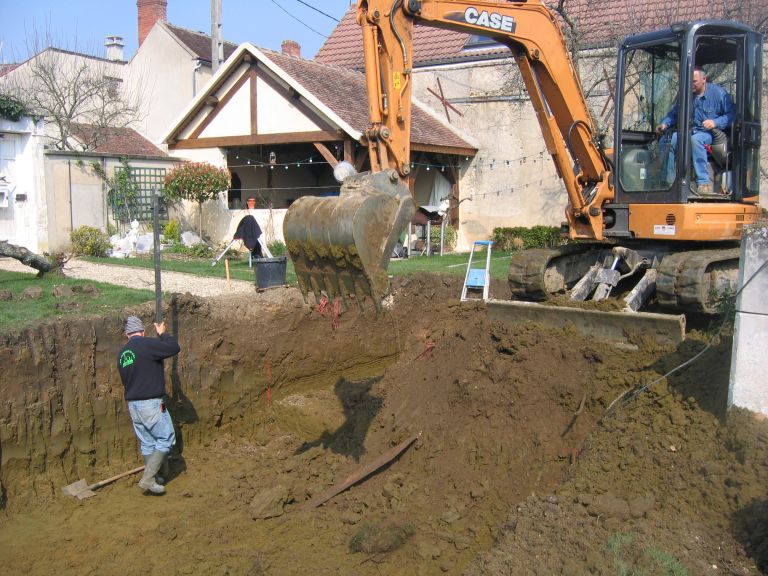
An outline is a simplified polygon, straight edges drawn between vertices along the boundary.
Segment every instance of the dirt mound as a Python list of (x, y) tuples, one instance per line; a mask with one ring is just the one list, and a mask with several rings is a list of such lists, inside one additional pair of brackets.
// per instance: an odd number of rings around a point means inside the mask
[[(6, 490), (6, 514), (0, 525), (0, 551), (12, 572), (78, 574), (160, 571), (184, 574), (305, 574), (309, 568), (316, 574), (630, 574), (753, 574), (766, 566), (765, 482), (768, 471), (767, 426), (739, 410), (725, 417), (730, 343), (718, 342), (699, 361), (601, 420), (607, 406), (626, 389), (654, 380), (705, 346), (696, 334), (675, 351), (637, 340), (635, 349), (621, 349), (587, 340), (570, 331), (547, 331), (531, 325), (517, 328), (489, 321), (482, 304), (459, 304), (460, 277), (416, 276), (398, 280), (383, 316), (348, 310), (335, 319), (332, 305), (323, 312), (304, 306), (294, 291), (274, 291), (267, 297), (176, 301), (171, 312), (184, 351), (170, 373), (171, 410), (184, 443), (173, 462), (173, 479), (164, 498), (142, 497), (131, 481), (121, 481), (81, 504), (58, 496), (58, 487), (82, 476), (95, 479), (135, 465), (135, 445), (116, 383), (111, 350), (119, 349), (119, 320), (67, 322), (6, 338), (0, 345), (0, 360), (12, 362), (21, 382), (3, 378), (0, 420), (1, 479)], [(394, 461), (317, 509), (308, 507), (308, 501), (414, 434), (418, 440)], [(90, 335), (85, 349), (64, 345), (70, 334)], [(14, 354), (23, 343), (41, 350), (33, 355)], [(42, 377), (33, 394), (28, 390), (32, 379)]]

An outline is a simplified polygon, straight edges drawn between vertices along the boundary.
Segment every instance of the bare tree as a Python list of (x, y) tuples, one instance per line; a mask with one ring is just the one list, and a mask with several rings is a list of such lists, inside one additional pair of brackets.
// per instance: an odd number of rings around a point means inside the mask
[[(12, 95), (24, 103), (32, 112), (46, 119), (46, 135), (52, 148), (62, 150), (92, 150), (102, 142), (108, 128), (128, 127), (140, 119), (142, 114), (141, 93), (129, 89), (124, 84), (125, 63), (112, 61), (76, 51), (52, 47), (47, 34), (45, 43), (39, 41), (40, 36), (34, 34), (27, 44), (27, 50), (34, 56), (0, 79), (0, 91)], [(78, 125), (88, 125), (88, 130), (77, 129)]]

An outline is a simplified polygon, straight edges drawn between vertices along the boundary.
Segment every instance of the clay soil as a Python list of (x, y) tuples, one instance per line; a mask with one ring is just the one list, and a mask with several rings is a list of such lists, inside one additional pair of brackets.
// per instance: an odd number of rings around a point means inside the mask
[[(47, 575), (218, 574), (222, 575), (567, 574), (667, 575), (760, 574), (768, 570), (768, 525), (768, 426), (744, 411), (726, 411), (731, 342), (728, 337), (695, 333), (674, 350), (636, 336), (632, 347), (614, 347), (567, 331), (551, 332), (532, 325), (514, 327), (489, 321), (482, 304), (459, 304), (460, 279), (420, 275), (398, 281), (383, 315), (346, 309), (335, 324), (332, 305), (322, 314), (289, 288), (262, 294), (203, 300), (180, 296), (166, 312), (183, 350), (177, 361), (168, 363), (169, 406), (180, 434), (165, 497), (142, 496), (134, 476), (98, 490), (97, 496), (81, 501), (61, 495), (61, 487), (82, 477), (92, 482), (140, 464), (114, 364), (120, 344), (121, 317), (69, 319), (0, 337), (0, 439), (3, 510), (0, 514), (0, 559), (3, 574)], [(418, 439), (392, 463), (317, 508), (310, 500), (413, 435)], [(652, 382), (650, 389), (606, 415), (606, 409), (623, 391)], [(665, 379), (659, 377), (708, 347), (699, 360)], [(134, 311), (151, 318), (151, 305)]]

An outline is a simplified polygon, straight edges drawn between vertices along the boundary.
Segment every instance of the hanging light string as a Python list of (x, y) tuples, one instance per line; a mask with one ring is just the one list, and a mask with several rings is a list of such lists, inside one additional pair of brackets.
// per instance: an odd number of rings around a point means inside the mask
[[(299, 168), (303, 166), (314, 165), (330, 165), (328, 162), (315, 156), (310, 156), (306, 158), (287, 162), (277, 162), (273, 163), (242, 156), (246, 163), (229, 164), (227, 168), (244, 168), (251, 167), (275, 169), (280, 168), (287, 170), (291, 167)], [(539, 161), (544, 159), (544, 151), (535, 154), (531, 154), (508, 159), (476, 157), (471, 165), (464, 166), (468, 169), (479, 169), (487, 166), (492, 170), (496, 167), (522, 165), (529, 163), (535, 164)], [(412, 169), (419, 167), (428, 171), (433, 169), (444, 172), (446, 168), (460, 169), (458, 165), (446, 163), (414, 162), (410, 163)], [(241, 154), (235, 154), (235, 160), (241, 160)], [(470, 157), (465, 155), (464, 162), (470, 162)]]

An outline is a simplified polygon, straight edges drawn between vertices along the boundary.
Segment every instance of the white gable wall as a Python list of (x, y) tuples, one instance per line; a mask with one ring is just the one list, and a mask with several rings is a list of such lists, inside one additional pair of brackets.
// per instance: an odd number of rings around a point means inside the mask
[(200, 137), (215, 137), (239, 135), (250, 135), (250, 106), (251, 96), (250, 83), (247, 82), (240, 87), (236, 93), (226, 104), (206, 128), (201, 133)]
[(265, 134), (314, 131), (322, 130), (320, 126), (309, 118), (282, 94), (278, 92), (260, 77), (257, 81), (257, 114), (258, 134)]

